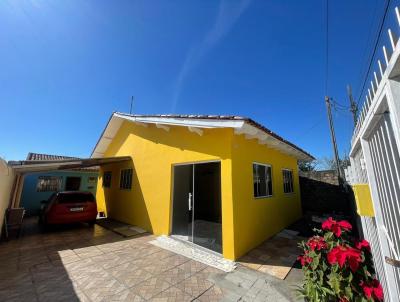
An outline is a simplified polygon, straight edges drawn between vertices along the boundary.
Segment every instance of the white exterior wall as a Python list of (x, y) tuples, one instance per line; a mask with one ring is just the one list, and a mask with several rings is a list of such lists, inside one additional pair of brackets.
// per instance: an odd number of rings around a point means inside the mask
[(373, 82), (366, 97), (366, 101), (362, 107), (358, 122), (353, 135), (350, 156), (351, 165), (346, 170), (346, 179), (350, 184), (369, 183), (373, 202), (375, 217), (361, 217), (363, 232), (364, 236), (371, 244), (376, 271), (384, 289), (385, 301), (400, 301), (400, 268), (389, 263), (388, 259), (400, 260), (400, 157), (399, 152), (400, 148), (400, 44), (394, 32), (400, 32), (400, 16), (398, 8), (393, 13), (397, 18), (396, 31), (388, 31), (390, 40), (394, 42), (383, 48), (384, 60), (377, 62), (375, 73), (371, 73)]

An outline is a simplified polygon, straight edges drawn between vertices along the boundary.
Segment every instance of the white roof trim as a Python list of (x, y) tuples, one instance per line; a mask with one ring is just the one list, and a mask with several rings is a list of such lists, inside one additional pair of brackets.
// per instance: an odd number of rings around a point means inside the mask
[(152, 124), (161, 129), (161, 125), (165, 125), (165, 129), (169, 126), (179, 126), (188, 127), (188, 129), (196, 129), (196, 133), (202, 134), (201, 128), (205, 128), (209, 129), (214, 128), (233, 128), (236, 135), (245, 135), (246, 139), (257, 139), (260, 144), (264, 144), (271, 148), (276, 149), (286, 154), (293, 156), (298, 159), (308, 161), (313, 159), (308, 155), (306, 154), (260, 129), (248, 123), (244, 120), (219, 119), (191, 118), (159, 117), (149, 117), (131, 116), (118, 113), (114, 113), (108, 123), (101, 137), (92, 153), (91, 157), (104, 157), (105, 152), (118, 131), (124, 120), (129, 121), (143, 125)]

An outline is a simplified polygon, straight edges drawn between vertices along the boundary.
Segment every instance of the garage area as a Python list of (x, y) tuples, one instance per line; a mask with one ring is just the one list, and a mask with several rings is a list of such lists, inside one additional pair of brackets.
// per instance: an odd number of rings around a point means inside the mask
[[(207, 293), (204, 297), (217, 296), (222, 294), (208, 279), (209, 275), (221, 271), (166, 250), (149, 243), (156, 238), (148, 232), (127, 238), (97, 224), (91, 225), (80, 223), (56, 226), (44, 231), (38, 223), (38, 218), (34, 216), (24, 218), (19, 238), (13, 237), (0, 243), (0, 257), (8, 261), (0, 261), (0, 301), (142, 301), (150, 299), (167, 298), (173, 301), (191, 301)], [(9, 163), (15, 175), (12, 187), (9, 208), (19, 208), (21, 192), (24, 177), (30, 173), (91, 167), (122, 162), (131, 161), (131, 157), (114, 157), (97, 159), (77, 159), (42, 161), (18, 161)]]

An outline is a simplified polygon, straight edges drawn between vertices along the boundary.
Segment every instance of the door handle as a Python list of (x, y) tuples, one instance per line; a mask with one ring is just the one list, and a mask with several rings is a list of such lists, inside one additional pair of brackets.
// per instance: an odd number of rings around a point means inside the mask
[(192, 209), (192, 193), (187, 194), (189, 195), (188, 198), (188, 208), (190, 212)]

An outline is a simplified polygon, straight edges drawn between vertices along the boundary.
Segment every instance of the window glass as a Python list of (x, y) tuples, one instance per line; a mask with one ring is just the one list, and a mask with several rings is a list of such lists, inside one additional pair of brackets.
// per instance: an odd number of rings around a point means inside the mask
[(95, 200), (94, 196), (90, 193), (59, 193), (57, 197), (57, 203), (61, 204), (62, 203), (75, 203), (90, 202), (94, 202)]
[(284, 193), (290, 193), (294, 192), (293, 179), (293, 174), (291, 170), (282, 170), (283, 174), (283, 183)]
[(120, 182), (120, 189), (131, 189), (132, 185), (132, 178), (133, 170), (131, 169), (123, 169), (122, 171), (121, 169)]
[(102, 186), (107, 188), (111, 187), (111, 183), (112, 173), (111, 171), (105, 171), (103, 175), (102, 184)]
[(39, 192), (52, 192), (61, 191), (62, 177), (56, 176), (39, 176), (37, 182), (36, 191)]
[(271, 196), (272, 194), (272, 171), (271, 167), (267, 165), (257, 164), (253, 164), (253, 183), (254, 197), (264, 197)]

